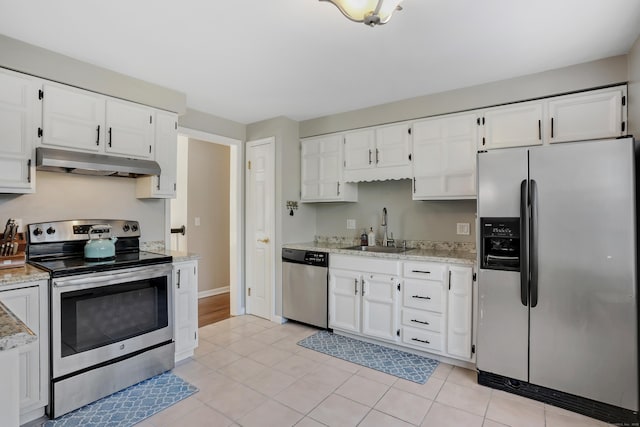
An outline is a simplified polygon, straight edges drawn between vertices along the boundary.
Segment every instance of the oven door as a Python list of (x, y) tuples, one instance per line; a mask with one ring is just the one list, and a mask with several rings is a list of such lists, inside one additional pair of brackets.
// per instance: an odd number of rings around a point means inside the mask
[(173, 341), (172, 265), (168, 264), (157, 265), (52, 279), (51, 306), (51, 326), (52, 378), (57, 378), (134, 354), (154, 346)]

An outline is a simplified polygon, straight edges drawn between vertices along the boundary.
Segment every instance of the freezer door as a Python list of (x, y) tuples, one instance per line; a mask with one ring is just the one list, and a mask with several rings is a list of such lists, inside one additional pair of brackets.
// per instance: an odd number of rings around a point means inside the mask
[[(527, 381), (528, 351), (528, 307), (521, 302), (520, 272), (479, 269), (478, 283), (479, 289), (479, 307), (477, 345), (477, 366), (480, 370), (520, 380)], [(496, 150), (478, 154), (478, 217), (520, 217), (521, 182), (527, 179), (527, 150), (519, 148)]]
[[(532, 245), (538, 249), (531, 252), (530, 383), (543, 386), (632, 410), (638, 410), (638, 339), (637, 320), (635, 198), (633, 140), (629, 139), (564, 144), (550, 147), (530, 148), (530, 175), (532, 191)], [(537, 296), (535, 282), (537, 269)]]

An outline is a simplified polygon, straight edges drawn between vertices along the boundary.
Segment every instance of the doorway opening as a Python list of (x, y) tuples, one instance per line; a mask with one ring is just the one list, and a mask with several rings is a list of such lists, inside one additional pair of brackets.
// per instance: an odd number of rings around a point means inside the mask
[(198, 274), (198, 297), (203, 316), (198, 321), (208, 323), (222, 319), (225, 315), (236, 315), (244, 313), (241, 289), (244, 278), (242, 269), (243, 251), (243, 236), (241, 219), (243, 215), (242, 176), (243, 143), (239, 140), (186, 128), (178, 128), (178, 183), (175, 199), (171, 200), (168, 216), (171, 220), (170, 228), (175, 231), (184, 228), (184, 233), (172, 233), (167, 238), (171, 249), (200, 255)]

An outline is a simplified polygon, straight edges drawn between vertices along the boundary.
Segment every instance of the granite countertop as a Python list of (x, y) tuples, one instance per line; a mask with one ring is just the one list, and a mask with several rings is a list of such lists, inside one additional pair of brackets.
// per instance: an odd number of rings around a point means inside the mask
[(14, 268), (0, 270), (0, 289), (4, 286), (9, 285), (30, 282), (41, 280), (49, 280), (49, 273), (28, 264), (23, 266)]
[(320, 251), (332, 254), (337, 254), (373, 257), (391, 259), (417, 261), (430, 261), (471, 265), (476, 265), (477, 252), (458, 250), (452, 250), (441, 248), (414, 248), (401, 253), (386, 253), (372, 252), (344, 249), (344, 248), (352, 245), (341, 242), (309, 242), (307, 243), (294, 243), (284, 244), (282, 248)]
[(0, 301), (0, 351), (4, 351), (19, 347), (28, 344), (37, 340), (37, 336), (3, 304)]
[(147, 242), (142, 242), (140, 245), (140, 249), (146, 251), (160, 254), (165, 255), (172, 256), (174, 262), (179, 262), (195, 260), (200, 260), (200, 254), (191, 253), (187, 252), (177, 251), (166, 249), (163, 241), (149, 241)]
[[(0, 351), (8, 350), (25, 345), (37, 340), (37, 336), (0, 301)], [(5, 286), (31, 282), (49, 279), (49, 273), (27, 264), (20, 267), (0, 270), (0, 290)]]

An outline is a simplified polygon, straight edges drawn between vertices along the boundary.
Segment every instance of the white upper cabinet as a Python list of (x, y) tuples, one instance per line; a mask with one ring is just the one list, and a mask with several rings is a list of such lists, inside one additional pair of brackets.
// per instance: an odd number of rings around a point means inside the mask
[(178, 119), (176, 114), (163, 111), (157, 111), (154, 118), (155, 132), (155, 159), (161, 167), (161, 174), (158, 176), (151, 176), (138, 178), (137, 183), (136, 194), (138, 198), (176, 198), (177, 168), (177, 140), (178, 136), (177, 125)]
[(125, 157), (148, 159), (154, 159), (154, 129), (152, 119), (154, 109), (137, 104), (107, 97), (91, 92), (52, 83), (46, 83), (43, 88), (43, 121), (41, 145), (56, 148), (70, 149), (79, 151), (103, 153)]
[(627, 107), (626, 99), (627, 89), (626, 85), (614, 87), (518, 103), (482, 110), (480, 122), (482, 128), (478, 150), (524, 146), (595, 139), (614, 138), (627, 135)]
[(97, 152), (104, 151), (105, 141), (105, 101), (103, 97), (94, 93), (78, 89), (46, 83), (43, 88), (44, 95), (43, 104), (43, 127), (41, 141), (41, 145), (56, 148), (65, 148), (90, 152)]
[(549, 139), (550, 143), (618, 137), (626, 135), (626, 87), (616, 87), (580, 94), (569, 95), (553, 98), (548, 102), (548, 112), (547, 123), (549, 127)]
[(40, 123), (38, 92), (40, 85), (39, 81), (28, 76), (0, 69), (0, 193), (32, 193), (35, 189), (35, 170), (34, 147), (37, 141), (38, 130)]
[(342, 135), (332, 135), (330, 136), (306, 139), (301, 141), (301, 201), (306, 202), (347, 201), (357, 201), (357, 184), (345, 183), (342, 178), (343, 157), (342, 150), (343, 140)]
[(420, 121), (413, 124), (413, 187), (412, 192), (414, 200), (447, 199), (455, 199), (476, 198), (476, 155), (479, 130), (478, 121), (479, 116), (475, 113), (452, 115)]
[(371, 169), (375, 167), (375, 132), (371, 129), (351, 132), (344, 134), (344, 166), (345, 172)]
[(153, 152), (154, 138), (153, 112), (150, 108), (137, 104), (125, 101), (112, 99), (106, 99), (106, 123), (107, 141), (105, 152), (112, 154), (145, 159), (154, 158)]
[(344, 179), (348, 182), (353, 182), (398, 179), (411, 178), (409, 123), (403, 123), (344, 133)]
[(536, 145), (543, 144), (542, 122), (543, 118), (543, 101), (533, 101), (520, 103), (488, 109), (483, 111), (481, 122), (484, 132), (478, 148), (480, 150), (499, 148)]

